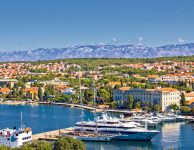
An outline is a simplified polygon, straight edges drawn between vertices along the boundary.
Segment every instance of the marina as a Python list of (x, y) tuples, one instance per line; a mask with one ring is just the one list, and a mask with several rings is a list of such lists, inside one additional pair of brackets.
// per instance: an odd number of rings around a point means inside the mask
[[(81, 115), (81, 110), (77, 108), (64, 107), (60, 106), (39, 105), (35, 106), (31, 105), (0, 105), (0, 116), (2, 121), (0, 125), (1, 129), (9, 127), (9, 128), (13, 128), (13, 125), (17, 127), (20, 126), (20, 112), (22, 109), (23, 115), (23, 122), (32, 129), (33, 133), (32, 140), (38, 139), (55, 140), (58, 135), (62, 133), (66, 133), (72, 131), (68, 128), (73, 126), (81, 120), (80, 113)], [(194, 146), (192, 142), (193, 136), (194, 131), (192, 125), (188, 124), (184, 122), (173, 122), (169, 123), (165, 123), (157, 129), (161, 132), (155, 136), (150, 142), (133, 142), (129, 141), (125, 142), (120, 141), (120, 142), (114, 141), (116, 140), (106, 143), (102, 142), (98, 142), (96, 145), (95, 142), (85, 142), (88, 149), (100, 149), (101, 147), (109, 149), (109, 148), (118, 149), (120, 147), (125, 149), (136, 148), (160, 149), (161, 147), (172, 148), (172, 147), (177, 148), (188, 148), (188, 146), (191, 150)], [(84, 110), (84, 120), (95, 120), (92, 112)], [(117, 117), (123, 118), (116, 114), (114, 115)], [(168, 139), (174, 139), (170, 141)]]

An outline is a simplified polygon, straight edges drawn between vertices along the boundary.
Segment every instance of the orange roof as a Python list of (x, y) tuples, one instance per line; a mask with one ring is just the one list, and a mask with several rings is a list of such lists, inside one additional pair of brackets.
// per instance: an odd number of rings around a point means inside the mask
[(185, 97), (194, 97), (194, 92), (189, 92), (191, 93), (185, 93)]
[(70, 87), (62, 85), (58, 85), (54, 87), (57, 89), (66, 89)]
[(120, 87), (122, 88), (118, 88), (123, 91), (126, 91), (132, 88), (130, 87)]
[(164, 92), (170, 92), (179, 91), (177, 89), (171, 88), (160, 88), (157, 90)]
[(0, 92), (3, 93), (9, 93), (10, 91), (10, 89), (8, 88), (0, 88)]
[(193, 98), (190, 100), (186, 101), (188, 105), (192, 104), (194, 102), (194, 98)]
[(158, 78), (158, 75), (147, 75), (148, 78)]
[(120, 85), (122, 83), (120, 82), (109, 82), (109, 85)]
[(38, 92), (38, 87), (29, 87), (31, 88), (27, 88), (22, 91), (26, 92)]

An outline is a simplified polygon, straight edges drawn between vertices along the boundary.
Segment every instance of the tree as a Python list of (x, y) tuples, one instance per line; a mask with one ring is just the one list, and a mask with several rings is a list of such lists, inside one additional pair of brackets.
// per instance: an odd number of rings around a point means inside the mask
[(21, 150), (52, 150), (52, 143), (44, 141), (35, 141), (31, 143), (28, 143), (24, 144), (21, 148)]
[(191, 108), (187, 106), (181, 106), (180, 110), (181, 108), (181, 112), (185, 113), (189, 113), (191, 110)]
[(182, 106), (186, 106), (186, 102), (185, 95), (183, 92), (181, 95), (181, 101), (180, 102)]
[(155, 104), (153, 107), (153, 110), (156, 111), (160, 111), (161, 110), (161, 106), (159, 104)]
[(109, 104), (111, 108), (117, 108), (117, 105), (116, 101), (113, 101)]
[(136, 102), (135, 104), (135, 108), (140, 109), (141, 109), (141, 103), (140, 102)]
[(86, 149), (85, 145), (82, 141), (75, 139), (71, 137), (62, 137), (58, 139), (54, 144), (54, 150), (84, 150)]
[(11, 150), (11, 148), (3, 145), (0, 145), (0, 150)]
[(134, 108), (133, 107), (134, 100), (133, 95), (129, 94), (128, 96), (128, 100), (129, 104), (128, 103), (129, 109), (130, 109)]
[(179, 109), (179, 106), (176, 104), (172, 104), (168, 106), (170, 109), (177, 110)]
[(103, 88), (102, 87), (99, 91), (101, 97), (103, 97), (103, 99), (107, 102), (109, 98), (109, 94), (107, 90)]
[(38, 89), (38, 93), (39, 101), (42, 101), (43, 92), (41, 86), (39, 86)]

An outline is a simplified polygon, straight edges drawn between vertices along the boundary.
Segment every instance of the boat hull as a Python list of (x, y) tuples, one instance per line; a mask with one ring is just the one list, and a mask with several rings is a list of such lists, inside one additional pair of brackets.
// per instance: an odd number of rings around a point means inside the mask
[(118, 135), (114, 137), (113, 136), (113, 140), (118, 140), (133, 141), (151, 141), (151, 139), (158, 133), (137, 133), (135, 134), (124, 134)]
[(73, 138), (78, 139), (83, 141), (87, 141), (100, 142), (107, 142), (112, 140), (112, 137), (91, 137), (77, 136), (73, 136)]

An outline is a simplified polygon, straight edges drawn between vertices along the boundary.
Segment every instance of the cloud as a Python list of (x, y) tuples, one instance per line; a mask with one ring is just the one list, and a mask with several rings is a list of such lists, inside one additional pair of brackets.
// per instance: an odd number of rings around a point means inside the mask
[(178, 42), (181, 43), (185, 43), (185, 40), (181, 38), (178, 38)]
[(141, 37), (138, 37), (139, 42), (142, 42), (144, 40), (143, 37), (139, 36)]
[(112, 40), (114, 41), (112, 42), (118, 42), (118, 39), (114, 37)]
[(141, 37), (138, 37), (138, 45), (143, 45), (143, 41), (144, 41), (143, 37), (139, 36)]

